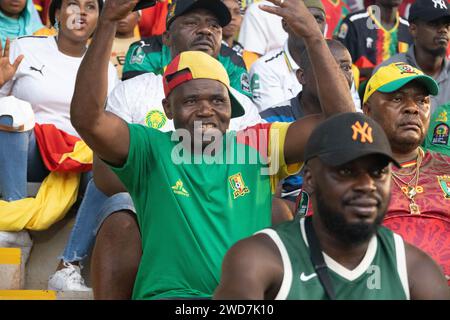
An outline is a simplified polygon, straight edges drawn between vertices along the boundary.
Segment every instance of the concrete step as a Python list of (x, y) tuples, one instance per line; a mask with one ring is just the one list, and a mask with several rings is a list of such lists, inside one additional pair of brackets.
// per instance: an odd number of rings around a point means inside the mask
[(21, 261), (21, 248), (0, 248), (0, 290), (18, 290), (23, 289), (24, 285), (25, 277), (25, 268)]
[(57, 291), (57, 300), (93, 300), (93, 292), (91, 291), (87, 292), (71, 291), (64, 291), (66, 292), (61, 291)]

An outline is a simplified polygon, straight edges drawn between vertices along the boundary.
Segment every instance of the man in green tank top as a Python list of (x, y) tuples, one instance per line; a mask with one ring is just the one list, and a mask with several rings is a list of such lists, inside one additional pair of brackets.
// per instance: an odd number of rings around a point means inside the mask
[[(316, 74), (323, 113), (302, 118), (293, 123), (260, 124), (238, 132), (226, 132), (231, 118), (242, 115), (242, 107), (230, 91), (230, 81), (224, 68), (217, 60), (200, 51), (186, 51), (176, 56), (167, 67), (163, 76), (163, 84), (166, 98), (162, 102), (167, 117), (173, 120), (176, 132), (163, 132), (136, 124), (128, 124), (117, 116), (104, 110), (105, 94), (105, 74), (117, 22), (131, 11), (137, 0), (108, 0), (105, 5), (97, 30), (80, 67), (71, 109), (71, 121), (84, 140), (100, 158), (110, 165), (129, 191), (135, 205), (138, 222), (142, 237), (142, 257), (134, 287), (133, 299), (210, 298), (220, 279), (220, 265), (227, 250), (236, 242), (271, 224), (271, 196), (278, 179), (298, 170), (304, 158), (304, 147), (312, 129), (325, 119), (335, 114), (354, 110), (354, 105), (346, 81), (329, 49), (315, 20), (301, 0), (285, 0), (283, 8), (271, 7), (266, 11), (276, 13), (285, 11), (285, 19), (292, 29), (305, 39), (307, 49), (314, 58), (311, 63)], [(224, 15), (220, 21), (223, 26), (229, 22), (229, 16)]]
[[(335, 299), (346, 300), (363, 299), (367, 300), (450, 299), (450, 295), (445, 278), (438, 266), (430, 257), (415, 247), (404, 242), (400, 236), (380, 225), (387, 210), (390, 197), (390, 162), (398, 166), (393, 157), (389, 142), (381, 126), (367, 116), (357, 113), (343, 113), (334, 116), (321, 123), (312, 133), (305, 147), (305, 163), (304, 186), (312, 200), (313, 215), (300, 214), (292, 221), (283, 223), (271, 229), (265, 229), (233, 246), (225, 256), (222, 268), (221, 282), (215, 292), (214, 299), (291, 299), (314, 300)], [(320, 258), (312, 259), (317, 252)]]

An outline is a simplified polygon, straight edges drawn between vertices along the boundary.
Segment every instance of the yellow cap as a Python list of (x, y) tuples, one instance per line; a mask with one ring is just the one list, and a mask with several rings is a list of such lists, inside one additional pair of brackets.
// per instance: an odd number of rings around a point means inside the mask
[(173, 89), (185, 82), (196, 79), (209, 79), (219, 81), (227, 87), (230, 96), (232, 111), (231, 118), (242, 116), (245, 112), (244, 109), (238, 100), (230, 91), (230, 81), (226, 70), (220, 62), (206, 53), (199, 51), (186, 51), (181, 53), (173, 59), (167, 67), (163, 76), (164, 91), (167, 98)]
[(437, 95), (439, 90), (439, 86), (434, 80), (434, 79), (424, 74), (423, 72), (416, 68), (403, 62), (398, 62), (379, 68), (376, 73), (372, 75), (367, 84), (363, 100), (364, 104), (374, 92), (379, 91), (385, 93), (393, 92), (399, 89), (411, 81), (416, 80), (423, 84), (431, 95)]

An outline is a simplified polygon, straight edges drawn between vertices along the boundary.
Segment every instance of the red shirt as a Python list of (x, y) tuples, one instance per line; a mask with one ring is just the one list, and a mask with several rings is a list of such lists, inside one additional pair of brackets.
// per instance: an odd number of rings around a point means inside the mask
[[(441, 154), (432, 152), (426, 152), (420, 167), (420, 172), (414, 199), (420, 210), (420, 214), (411, 214), (409, 209), (410, 201), (407, 197), (394, 182), (392, 182), (391, 195), (391, 201), (383, 224), (403, 237), (405, 241), (413, 244), (427, 253), (442, 267), (450, 286), (450, 158)], [(410, 172), (413, 166), (409, 166), (401, 169), (393, 168), (393, 172)], [(414, 174), (400, 177), (403, 181), (408, 182), (414, 177)], [(415, 186), (414, 179), (409, 186)]]
[(139, 23), (139, 29), (141, 37), (147, 37), (159, 35), (163, 34), (166, 29), (166, 18), (168, 10), (168, 2), (166, 1), (161, 3), (159, 2), (155, 4), (155, 6), (144, 9), (141, 11), (141, 15)]
[(340, 23), (346, 16), (350, 11), (347, 5), (341, 0), (322, 0), (322, 3), (325, 9), (326, 16), (327, 30), (325, 36), (328, 40), (332, 38), (335, 31), (338, 27)]

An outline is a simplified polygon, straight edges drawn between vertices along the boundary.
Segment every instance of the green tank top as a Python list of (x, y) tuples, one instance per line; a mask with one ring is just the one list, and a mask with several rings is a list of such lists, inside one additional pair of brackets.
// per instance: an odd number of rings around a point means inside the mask
[[(402, 300), (409, 299), (409, 289), (406, 265), (405, 250), (403, 240), (400, 236), (381, 226), (376, 235), (371, 239), (366, 253), (360, 264), (354, 270), (349, 270), (324, 253), (324, 259), (328, 267), (330, 278), (338, 300)], [(328, 299), (324, 290), (318, 278), (310, 258), (310, 254), (304, 226), (305, 218), (298, 218), (293, 221), (281, 224), (271, 229), (265, 229), (259, 232), (266, 234), (272, 239), (280, 251), (284, 268), (284, 274), (282, 284), (276, 298), (278, 300), (324, 300)]]

